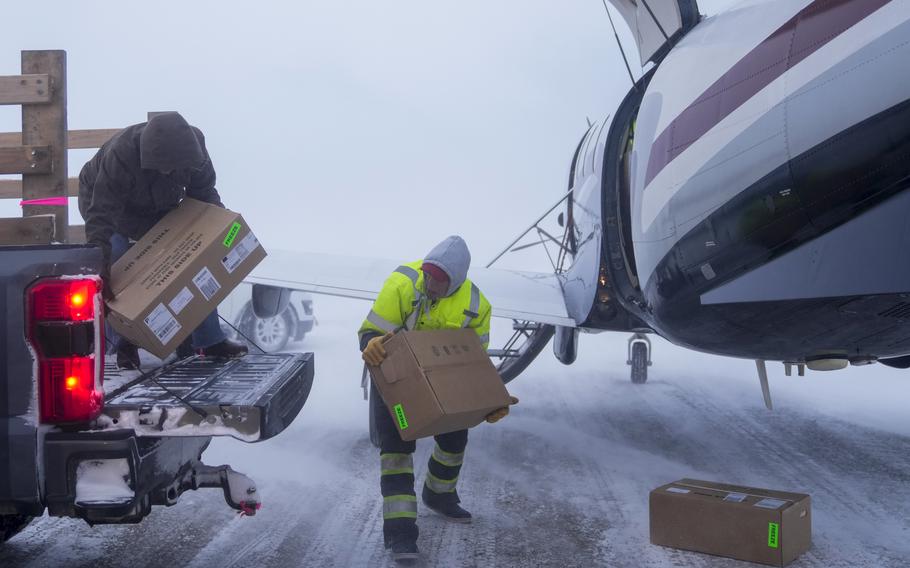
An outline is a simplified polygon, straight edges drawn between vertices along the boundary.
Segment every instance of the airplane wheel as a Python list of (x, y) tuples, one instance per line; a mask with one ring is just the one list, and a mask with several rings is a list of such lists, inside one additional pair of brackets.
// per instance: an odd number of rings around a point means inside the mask
[(488, 352), (505, 384), (508, 383), (522, 373), (547, 345), (555, 332), (555, 326), (531, 322), (513, 320), (513, 327), (514, 333), (503, 349), (489, 349)]
[(648, 352), (647, 345), (643, 343), (636, 343), (632, 345), (631, 364), (631, 381), (635, 384), (644, 384), (647, 380), (648, 358)]

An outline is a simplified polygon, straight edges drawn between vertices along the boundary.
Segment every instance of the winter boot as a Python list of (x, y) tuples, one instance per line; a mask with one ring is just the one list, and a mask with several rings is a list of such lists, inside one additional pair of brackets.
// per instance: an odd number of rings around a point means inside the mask
[(140, 370), (140, 359), (137, 346), (125, 339), (121, 338), (116, 353), (116, 361), (118, 369), (125, 370)]
[(391, 540), (391, 544), (387, 544), (387, 548), (390, 549), (392, 557), (397, 563), (406, 564), (413, 564), (419, 559), (419, 552), (417, 546), (416, 541), (410, 539), (396, 538)]
[(428, 508), (452, 522), (463, 523), (472, 523), (472, 517), (471, 513), (461, 507), (457, 495), (449, 494), (441, 495), (433, 492), (424, 486), (422, 493), (422, 499), (424, 503)]
[(192, 346), (192, 342), (190, 336), (177, 347), (176, 352), (176, 356), (178, 360), (181, 360), (195, 355), (195, 352)]
[(237, 358), (245, 356), (248, 352), (248, 348), (244, 345), (229, 339), (226, 339), (218, 343), (200, 350), (201, 354), (209, 357), (228, 358)]

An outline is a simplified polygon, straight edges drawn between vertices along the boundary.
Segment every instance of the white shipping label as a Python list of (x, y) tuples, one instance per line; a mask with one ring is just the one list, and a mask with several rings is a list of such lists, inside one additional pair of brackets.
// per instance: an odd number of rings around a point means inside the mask
[(206, 266), (192, 279), (194, 283), (208, 302), (220, 289), (221, 286)]
[(254, 250), (260, 246), (258, 240), (251, 231), (238, 243), (235, 246), (221, 261), (228, 273), (232, 273)]
[(181, 326), (163, 303), (160, 303), (144, 320), (147, 326), (163, 345), (168, 343), (180, 330)]
[(182, 310), (191, 302), (194, 297), (191, 291), (185, 286), (168, 305), (175, 315), (179, 315)]
[(666, 489), (667, 492), (683, 494), (687, 494), (691, 492), (690, 490), (676, 487), (670, 487)]
[(786, 504), (788, 502), (784, 500), (775, 499), (771, 498), (767, 498), (755, 503), (754, 506), (763, 508), (772, 509), (777, 509)]
[(746, 494), (742, 493), (730, 492), (724, 499), (724, 501), (732, 502), (736, 502), (738, 503), (742, 502), (747, 498)]

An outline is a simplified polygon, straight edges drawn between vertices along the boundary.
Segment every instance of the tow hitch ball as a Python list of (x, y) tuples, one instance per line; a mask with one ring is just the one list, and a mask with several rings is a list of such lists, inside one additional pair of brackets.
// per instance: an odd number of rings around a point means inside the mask
[(233, 470), (229, 465), (213, 466), (200, 464), (193, 468), (190, 481), (192, 489), (209, 488), (221, 488), (227, 503), (230, 507), (238, 511), (241, 516), (254, 516), (262, 505), (255, 482), (247, 476)]

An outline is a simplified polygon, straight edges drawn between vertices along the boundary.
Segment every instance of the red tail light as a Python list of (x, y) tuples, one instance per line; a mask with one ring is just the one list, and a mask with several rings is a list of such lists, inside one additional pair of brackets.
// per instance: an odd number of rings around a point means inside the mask
[(56, 278), (40, 280), (30, 288), (27, 295), (29, 340), (37, 355), (39, 384), (38, 389), (41, 421), (45, 423), (78, 422), (90, 421), (99, 415), (103, 407), (103, 312), (100, 308), (100, 279), (93, 278), (66, 279)]

